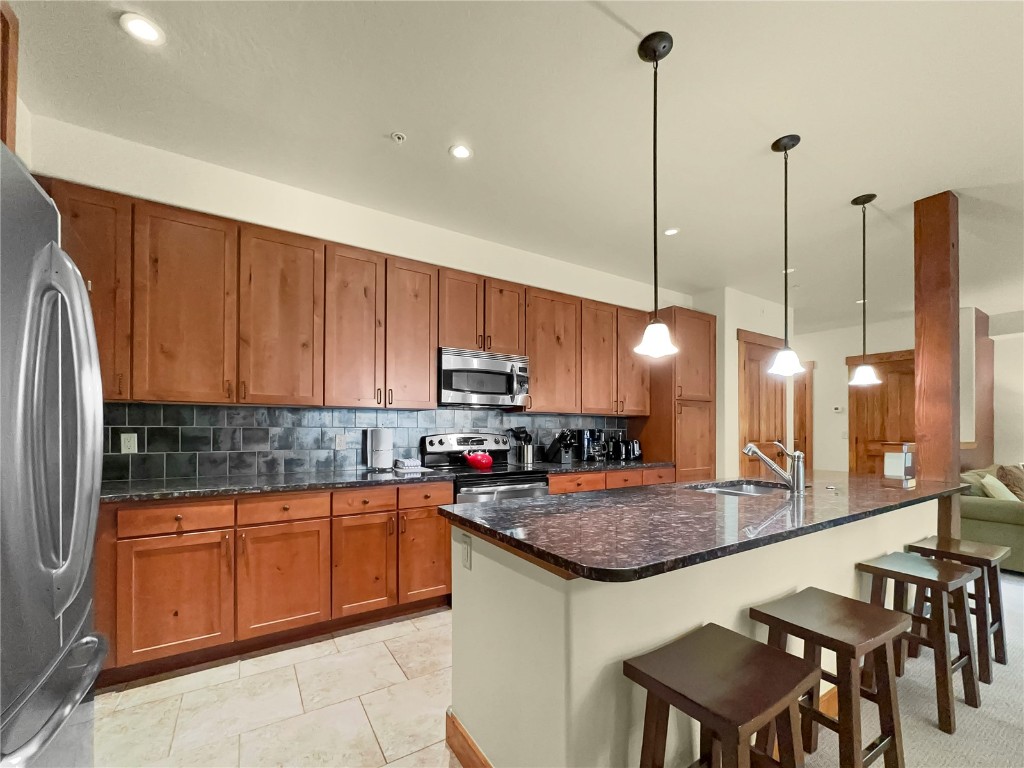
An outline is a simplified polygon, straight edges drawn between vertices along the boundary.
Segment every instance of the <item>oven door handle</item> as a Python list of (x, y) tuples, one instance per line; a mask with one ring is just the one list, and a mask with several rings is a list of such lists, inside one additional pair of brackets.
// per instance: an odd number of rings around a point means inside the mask
[(547, 483), (538, 483), (532, 483), (512, 485), (506, 485), (496, 484), (484, 486), (475, 486), (471, 488), (463, 488), (458, 491), (459, 495), (480, 495), (491, 494), (495, 492), (506, 491), (536, 490), (547, 489)]

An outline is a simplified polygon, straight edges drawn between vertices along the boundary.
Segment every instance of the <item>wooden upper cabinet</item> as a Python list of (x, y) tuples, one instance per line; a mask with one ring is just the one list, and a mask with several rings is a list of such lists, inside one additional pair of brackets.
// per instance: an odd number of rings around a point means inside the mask
[(132, 201), (124, 196), (54, 179), (49, 189), (61, 215), (61, 245), (74, 261), (81, 272), (88, 290), (96, 333), (104, 400), (128, 399), (130, 395), (131, 349)]
[(581, 299), (563, 294), (527, 287), (527, 310), (526, 351), (531, 360), (530, 403), (528, 410), (538, 412), (581, 413)]
[(323, 405), (324, 365), (324, 241), (243, 223), (240, 236), (239, 267), (238, 399), (242, 403), (313, 405)]
[(583, 413), (612, 414), (618, 413), (619, 407), (616, 366), (617, 358), (617, 308), (611, 305), (584, 299), (581, 303), (581, 405)]
[(678, 399), (713, 401), (716, 396), (715, 388), (716, 372), (716, 326), (717, 318), (713, 315), (676, 307), (673, 311), (673, 321), (671, 325), (675, 337), (674, 341), (680, 352), (675, 356), (676, 376), (674, 397)]
[(451, 592), (450, 525), (439, 513), (437, 507), (416, 508), (398, 512), (400, 530), (398, 548), (398, 602), (404, 603), (442, 596)]
[(398, 601), (397, 534), (397, 512), (377, 512), (342, 516), (332, 520), (333, 618), (339, 618), (395, 605)]
[(626, 416), (648, 415), (650, 411), (650, 367), (648, 358), (638, 354), (633, 350), (641, 341), (649, 321), (647, 312), (619, 307), (617, 311), (617, 366), (618, 414)]
[(484, 278), (474, 274), (443, 268), (439, 270), (439, 325), (438, 332), (440, 346), (452, 348), (474, 350), (483, 350), (485, 344), (484, 321)]
[(427, 264), (389, 256), (387, 260), (385, 371), (386, 406), (396, 408), (424, 409), (437, 407), (438, 316), (437, 305), (438, 268)]
[(132, 398), (137, 400), (183, 402), (234, 402), (236, 396), (238, 245), (238, 224), (229, 220), (146, 202), (135, 204), (132, 372)]
[(526, 288), (522, 285), (489, 278), (484, 280), (485, 302), (485, 329), (484, 348), (490, 352), (503, 354), (526, 355)]
[(382, 254), (350, 246), (328, 245), (326, 265), (325, 378), (325, 404), (331, 406), (380, 406), (384, 405), (385, 357), (385, 313), (386, 257)]
[(236, 532), (237, 639), (244, 639), (329, 620), (331, 616), (330, 519), (322, 519), (238, 528)]

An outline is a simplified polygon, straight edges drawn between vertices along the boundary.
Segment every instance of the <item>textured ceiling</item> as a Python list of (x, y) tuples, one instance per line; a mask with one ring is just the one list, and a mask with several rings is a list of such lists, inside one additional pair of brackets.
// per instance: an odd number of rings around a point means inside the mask
[[(664, 28), (675, 36), (675, 49), (661, 67), (661, 222), (681, 232), (663, 241), (663, 283), (690, 294), (726, 285), (781, 302), (782, 158), (768, 150), (772, 139), (798, 132), (804, 140), (791, 154), (791, 254), (798, 332), (858, 322), (860, 213), (848, 201), (864, 191), (880, 195), (869, 212), (870, 313), (876, 320), (912, 312), (913, 201), (949, 188), (961, 197), (962, 300), (994, 314), (1022, 308), (1024, 299), (1024, 3), (972, 2), (681, 2), (677, 3), (331, 2), (14, 3), (22, 24), (21, 94), (31, 111), (461, 232), (642, 280), (649, 280), (651, 71), (634, 54), (641, 33)], [(147, 14), (165, 28), (168, 43), (154, 50), (122, 34), (115, 20), (127, 8)], [(473, 146), (473, 160), (456, 164), (445, 150), (458, 141)], [(409, 135), (401, 148), (389, 140), (392, 130)]]

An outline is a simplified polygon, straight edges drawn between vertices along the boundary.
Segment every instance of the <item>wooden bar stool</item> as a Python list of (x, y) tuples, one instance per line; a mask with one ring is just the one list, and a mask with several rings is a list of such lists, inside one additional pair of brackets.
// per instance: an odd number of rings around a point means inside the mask
[[(970, 612), (975, 613), (979, 677), (982, 683), (992, 683), (992, 647), (994, 643), (995, 661), (1005, 666), (1007, 662), (1003, 619), (1000, 562), (1010, 554), (1010, 548), (965, 540), (933, 536), (906, 546), (907, 550), (918, 554), (943, 560), (950, 560), (979, 568), (982, 574), (974, 583), (974, 593), (968, 595), (975, 603)], [(924, 590), (918, 589), (915, 601), (915, 612), (924, 613)]]
[[(894, 581), (894, 609), (907, 612), (906, 589), (909, 584), (928, 590), (931, 607), (931, 617), (910, 613), (914, 627), (927, 627), (926, 637), (911, 631), (900, 636), (896, 645), (896, 664), (898, 672), (902, 670), (903, 660), (902, 646), (905, 639), (912, 649), (917, 643), (933, 648), (939, 728), (948, 733), (955, 733), (955, 716), (952, 677), (958, 669), (962, 672), (965, 700), (968, 706), (980, 707), (980, 694), (974, 659), (966, 587), (979, 577), (980, 569), (947, 561), (929, 559), (913, 553), (897, 552), (856, 564), (856, 570), (872, 575), (871, 602), (884, 607), (887, 578)], [(955, 617), (958, 657), (952, 661), (950, 646), (950, 606)]]
[[(902, 768), (904, 764), (902, 737), (896, 688), (894, 640), (912, 627), (911, 616), (814, 588), (749, 609), (749, 616), (769, 628), (769, 645), (785, 650), (789, 634), (804, 641), (804, 659), (820, 666), (822, 648), (835, 652), (837, 675), (822, 670), (822, 678), (838, 686), (839, 718), (835, 719), (820, 711), (820, 691), (817, 683), (801, 700), (803, 748), (808, 753), (816, 751), (818, 724), (823, 725), (839, 734), (840, 764), (845, 768), (858, 768), (869, 765), (882, 754), (887, 768)], [(860, 700), (862, 696), (878, 705), (882, 733), (866, 747), (862, 746)], [(869, 656), (874, 659), (875, 691), (861, 688), (860, 661)], [(770, 751), (775, 737), (770, 726), (757, 735), (761, 748)]]
[[(624, 675), (648, 690), (640, 764), (642, 768), (661, 768), (664, 764), (669, 706), (674, 707), (700, 723), (700, 757), (694, 765), (714, 766), (720, 756), (723, 768), (748, 768), (753, 764), (796, 768), (803, 765), (803, 751), (800, 743), (798, 701), (800, 696), (820, 680), (819, 666), (714, 624), (708, 624), (663, 647), (623, 662)], [(777, 720), (780, 761), (751, 747), (751, 738), (760, 728)]]

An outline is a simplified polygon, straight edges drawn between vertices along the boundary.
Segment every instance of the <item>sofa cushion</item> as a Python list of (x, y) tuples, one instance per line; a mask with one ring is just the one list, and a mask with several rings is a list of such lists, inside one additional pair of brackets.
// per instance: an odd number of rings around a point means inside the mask
[(961, 474), (961, 480), (971, 486), (969, 491), (965, 492), (964, 495), (979, 497), (985, 497), (986, 494), (982, 485), (983, 472), (978, 470), (972, 470)]
[(1001, 482), (1020, 500), (1024, 502), (1024, 469), (1015, 465), (1006, 465), (1000, 467), (997, 471), (996, 475), (997, 479)]
[(1019, 501), (1015, 495), (994, 475), (986, 475), (982, 480), (982, 484), (985, 494), (994, 499), (1010, 501)]
[(1024, 526), (1024, 503), (1017, 501), (1007, 501), (988, 498), (970, 497), (964, 497), (961, 501), (961, 514), (963, 518), (990, 522)]

